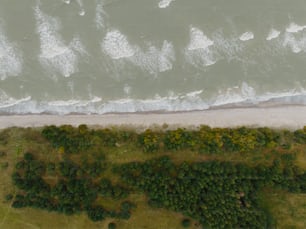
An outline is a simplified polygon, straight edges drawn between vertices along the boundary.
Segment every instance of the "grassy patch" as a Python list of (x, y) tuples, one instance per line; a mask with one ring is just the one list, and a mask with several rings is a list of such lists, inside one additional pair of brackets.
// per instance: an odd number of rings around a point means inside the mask
[(295, 194), (289, 193), (282, 191), (270, 190), (266, 190), (263, 195), (263, 200), (265, 204), (268, 208), (272, 214), (277, 224), (277, 228), (284, 229), (293, 228), (297, 229), (298, 228), (306, 228), (306, 194)]

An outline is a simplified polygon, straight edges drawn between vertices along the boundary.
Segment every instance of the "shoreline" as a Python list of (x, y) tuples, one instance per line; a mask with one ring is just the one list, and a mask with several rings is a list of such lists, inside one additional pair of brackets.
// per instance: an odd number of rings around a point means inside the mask
[(55, 115), (45, 114), (4, 115), (0, 115), (0, 129), (16, 126), (17, 127), (39, 127), (47, 125), (60, 125), (69, 124), (75, 126), (82, 124), (95, 127), (118, 126), (137, 126), (145, 128), (155, 126), (161, 126), (165, 124), (172, 126), (189, 128), (201, 125), (207, 125), (213, 127), (237, 127), (241, 126), (256, 127), (284, 128), (292, 130), (302, 128), (306, 125), (306, 106), (301, 106), (289, 105), (287, 106), (265, 107), (231, 108), (210, 109), (199, 111), (174, 112), (168, 113), (149, 112), (143, 113), (127, 113), (91, 114), (90, 115), (84, 114)]

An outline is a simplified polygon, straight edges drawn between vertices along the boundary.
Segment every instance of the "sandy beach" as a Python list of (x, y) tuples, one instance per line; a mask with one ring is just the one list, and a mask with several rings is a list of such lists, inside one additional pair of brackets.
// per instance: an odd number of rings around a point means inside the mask
[(81, 124), (85, 124), (89, 126), (98, 126), (129, 125), (146, 127), (167, 124), (173, 126), (178, 126), (189, 127), (202, 125), (208, 125), (212, 127), (230, 127), (245, 126), (256, 127), (263, 126), (275, 128), (282, 128), (295, 129), (302, 128), (306, 123), (306, 106), (282, 106), (280, 107), (258, 108), (236, 108), (209, 110), (188, 112), (172, 113), (141, 113), (119, 114), (89, 115), (16, 115), (0, 116), (0, 127), (1, 129), (14, 126), (23, 127), (38, 127), (46, 125), (59, 125), (68, 124), (76, 126)]

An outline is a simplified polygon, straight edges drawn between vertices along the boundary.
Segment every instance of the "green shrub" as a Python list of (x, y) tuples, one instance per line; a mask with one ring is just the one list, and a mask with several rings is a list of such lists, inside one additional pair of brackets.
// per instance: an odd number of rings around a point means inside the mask
[(156, 152), (159, 148), (159, 138), (158, 134), (153, 132), (152, 130), (148, 129), (146, 131), (139, 135), (138, 140), (138, 141), (143, 148), (143, 151), (146, 152)]
[(108, 229), (116, 229), (116, 224), (113, 222), (112, 222), (108, 224)]
[(183, 219), (181, 223), (184, 228), (189, 228), (191, 224), (191, 221), (188, 219)]

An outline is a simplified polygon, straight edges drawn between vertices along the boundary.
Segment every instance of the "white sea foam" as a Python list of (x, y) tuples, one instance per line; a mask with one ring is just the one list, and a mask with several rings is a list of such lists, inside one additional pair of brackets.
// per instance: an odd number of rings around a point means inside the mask
[(95, 18), (95, 22), (97, 29), (104, 29), (106, 27), (105, 22), (106, 24), (106, 19), (107, 15), (105, 11), (104, 10), (104, 0), (103, 0), (99, 1), (99, 2), (96, 7)]
[(275, 39), (275, 38), (279, 37), (279, 36), (281, 32), (275, 29), (271, 29), (266, 39), (267, 40), (269, 41)]
[(81, 9), (79, 13), (80, 16), (84, 16), (85, 14), (85, 10), (83, 9)]
[(14, 106), (18, 106), (20, 104), (31, 100), (31, 97), (29, 96), (23, 97), (25, 98), (18, 99), (8, 96), (4, 91), (0, 89), (0, 110), (3, 109), (5, 109)]
[(222, 105), (239, 103), (248, 101), (253, 102), (257, 101), (256, 100), (256, 92), (254, 88), (250, 86), (245, 82), (244, 81), (241, 85), (241, 86), (230, 88), (228, 88), (225, 92), (221, 91), (219, 92), (220, 94), (214, 100), (211, 105), (214, 106), (218, 106)]
[(176, 0), (161, 0), (158, 5), (159, 8), (166, 8), (174, 1)]
[(272, 102), (272, 104), (295, 104), (306, 105), (306, 90), (293, 90), (281, 92), (267, 93), (258, 96), (253, 88), (246, 83), (242, 83), (242, 85), (238, 87), (233, 87), (228, 89), (217, 97), (209, 102), (200, 97), (202, 90), (191, 92), (184, 94), (176, 94), (170, 91), (168, 96), (162, 97), (157, 94), (157, 95), (152, 98), (144, 99), (132, 99), (132, 98), (107, 101), (102, 100), (100, 97), (93, 97), (87, 100), (80, 100), (74, 99), (66, 100), (44, 101), (39, 101), (31, 100), (30, 96), (18, 99), (8, 96), (0, 90), (0, 114), (4, 113), (16, 114), (39, 113), (66, 114), (73, 113), (96, 114), (135, 112), (170, 111), (180, 111), (203, 110), (218, 106), (227, 105), (244, 105), (256, 105), (261, 103)]
[(130, 86), (127, 84), (125, 84), (123, 90), (126, 95), (129, 95), (131, 92), (131, 86)]
[(78, 4), (80, 8), (79, 14), (80, 16), (84, 16), (85, 14), (85, 10), (83, 5), (83, 1), (81, 0), (76, 0), (76, 1)]
[(190, 92), (185, 95), (188, 97), (194, 97), (198, 96), (203, 93), (203, 90), (199, 90), (191, 92)]
[(17, 48), (16, 44), (10, 42), (5, 34), (3, 29), (0, 26), (0, 80), (4, 80), (5, 79), (9, 76), (15, 76), (19, 75), (22, 71), (23, 64), (22, 55), (20, 51)]
[(101, 44), (102, 50), (109, 56), (114, 60), (122, 59), (134, 65), (139, 67), (143, 70), (148, 72), (151, 74), (155, 74), (169, 70), (171, 70), (173, 61), (175, 61), (175, 54), (173, 45), (171, 42), (164, 40), (161, 48), (157, 48), (157, 47), (149, 43), (147, 50), (142, 50), (139, 46), (130, 44), (126, 36), (118, 30), (112, 30), (107, 33), (104, 39)]
[(306, 25), (304, 25), (302, 26), (295, 23), (290, 23), (290, 25), (286, 28), (286, 32), (291, 33), (297, 33), (305, 29), (306, 27)]
[(70, 4), (71, 0), (63, 0), (64, 3), (69, 4)]
[(240, 42), (235, 36), (226, 37), (223, 33), (223, 31), (219, 30), (213, 34), (214, 46), (216, 54), (215, 60), (225, 59), (229, 62), (233, 60), (239, 61), (239, 62), (243, 61), (242, 53), (246, 47), (244, 43)]
[[(121, 99), (103, 102), (102, 98), (95, 97), (89, 100), (79, 100), (73, 99), (69, 100), (43, 101), (38, 101), (30, 100), (30, 97), (18, 100), (12, 98), (10, 103), (3, 104), (0, 98), (0, 113), (15, 113), (19, 114), (34, 113), (46, 113), (59, 114), (80, 113), (84, 113), (88, 114), (93, 113), (101, 114), (113, 112), (123, 113), (124, 112), (135, 112), (158, 111), (177, 111), (200, 110), (209, 108), (207, 104), (198, 96), (198, 92), (193, 92), (183, 95), (175, 95), (164, 97), (157, 95), (153, 98), (144, 100), (140, 99)], [(8, 99), (4, 100), (8, 102)]]
[(201, 49), (206, 49), (214, 44), (214, 41), (210, 40), (200, 29), (193, 27), (191, 27), (190, 32), (190, 42), (187, 48), (190, 51)]
[(299, 53), (303, 51), (306, 52), (306, 36), (304, 35), (297, 38), (291, 33), (286, 33), (284, 37), (283, 44), (284, 47), (289, 47), (293, 53)]
[(253, 39), (254, 39), (254, 35), (253, 32), (249, 32), (249, 31), (244, 33), (238, 38), (242, 41), (247, 41)]
[(216, 59), (213, 54), (213, 53), (210, 49), (210, 47), (214, 45), (214, 41), (208, 38), (200, 29), (191, 26), (190, 31), (190, 41), (186, 49), (185, 50), (185, 56), (187, 61), (192, 64), (196, 66), (207, 66), (215, 64), (217, 60)]
[[(47, 15), (40, 10), (38, 5), (35, 9), (35, 13), (37, 28), (37, 32), (39, 35), (41, 52), (39, 58), (42, 65), (58, 72), (63, 76), (68, 77), (72, 74), (79, 70), (77, 68), (78, 62), (78, 53), (82, 45), (78, 38), (74, 38), (72, 42), (68, 45), (66, 45), (61, 37), (58, 32), (61, 26), (60, 21), (56, 19)], [(81, 48), (84, 52), (84, 47)]]
[(134, 47), (131, 46), (128, 41), (126, 36), (123, 34), (118, 30), (114, 29), (114, 30), (109, 31), (102, 42), (101, 46), (103, 51), (113, 59), (118, 59), (130, 57), (134, 55), (135, 53)]
[(146, 71), (147, 71), (152, 74), (156, 74), (159, 72), (164, 72), (172, 69), (172, 64), (174, 60), (175, 62), (175, 54), (173, 44), (170, 42), (165, 40), (163, 43), (162, 47), (160, 49), (152, 45), (150, 45), (147, 51), (142, 51), (138, 46), (136, 54), (130, 59), (132, 63)]

